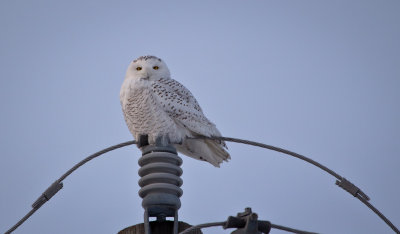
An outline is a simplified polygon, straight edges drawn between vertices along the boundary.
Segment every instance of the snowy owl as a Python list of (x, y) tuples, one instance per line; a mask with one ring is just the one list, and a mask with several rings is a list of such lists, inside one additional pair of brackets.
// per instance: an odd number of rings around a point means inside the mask
[(215, 125), (205, 117), (198, 103), (190, 91), (177, 81), (171, 78), (169, 70), (164, 61), (154, 56), (141, 56), (130, 63), (120, 91), (120, 100), (125, 120), (130, 131), (136, 140), (140, 140), (141, 136), (147, 135), (149, 144), (154, 144), (157, 139), (168, 139), (177, 149), (181, 153), (196, 159), (206, 161), (217, 167), (222, 161), (230, 159), (229, 153), (225, 150), (226, 146), (225, 142), (206, 139), (187, 139), (187, 137), (206, 136), (222, 136)]

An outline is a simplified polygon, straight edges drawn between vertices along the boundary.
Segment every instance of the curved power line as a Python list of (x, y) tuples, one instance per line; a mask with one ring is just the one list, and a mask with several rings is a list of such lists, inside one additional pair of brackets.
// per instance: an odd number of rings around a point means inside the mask
[(181, 232), (179, 232), (179, 234), (183, 234), (188, 233), (196, 229), (206, 228), (220, 226), (224, 226), (226, 222), (224, 221), (222, 222), (217, 222), (207, 223), (196, 225), (184, 230)]
[[(179, 233), (179, 234), (183, 234), (188, 233), (196, 229), (200, 229), (205, 228), (219, 226), (225, 226), (226, 222), (226, 221), (222, 222), (218, 222), (206, 223), (193, 226)], [(314, 232), (309, 232), (291, 228), (279, 225), (273, 224), (271, 222), (271, 228), (273, 228), (289, 232), (301, 234), (318, 234)]]
[(97, 152), (89, 156), (78, 163), (73, 167), (65, 173), (57, 180), (33, 203), (31, 211), (30, 211), (20, 220), (12, 227), (7, 231), (6, 230), (5, 234), (9, 234), (15, 230), (23, 223), (34, 213), (46, 202), (60, 190), (63, 186), (62, 181), (78, 168), (89, 161), (103, 154), (116, 149), (137, 143), (134, 141), (126, 141), (128, 142), (121, 143), (107, 148)]
[[(368, 202), (369, 197), (356, 186), (335, 172), (315, 161), (302, 155), (298, 154), (294, 152), (277, 147), (256, 142), (236, 138), (226, 137), (215, 137), (195, 136), (197, 137), (187, 139), (209, 139), (223, 141), (227, 141), (251, 145), (287, 154), (300, 159), (312, 164), (320, 168), (338, 179), (336, 182), (337, 185), (356, 197), (375, 213), (389, 226), (396, 232), (400, 234), (400, 232), (381, 212)], [(126, 146), (137, 143), (134, 141), (127, 141), (104, 149), (91, 155), (81, 161), (65, 173), (48, 188), (35, 202), (32, 206), (32, 210), (25, 215), (22, 219), (4, 234), (9, 234), (17, 228), (31, 216), (38, 209), (61, 189), (63, 185), (62, 181), (78, 168), (89, 161), (107, 152)]]
[(279, 225), (273, 224), (271, 224), (271, 228), (273, 228), (289, 232), (301, 234), (318, 234), (314, 232), (309, 232), (295, 229)]
[(15, 230), (23, 223), (34, 213), (38, 210), (38, 208), (34, 208), (32, 209), (21, 219), (11, 228), (7, 231), (6, 230), (5, 234), (8, 234), (14, 231)]
[(314, 165), (325, 171), (338, 179), (335, 184), (337, 185), (356, 197), (369, 208), (377, 215), (396, 233), (400, 234), (399, 229), (387, 218), (376, 208), (368, 202), (370, 198), (356, 186), (349, 181), (332, 170), (313, 160), (304, 156), (288, 150), (277, 147), (256, 142), (252, 141), (235, 138), (227, 137), (220, 137), (214, 136), (210, 137), (200, 136), (194, 137), (188, 139), (211, 139), (221, 141), (227, 141), (251, 145), (279, 152), (298, 158)]
[(129, 145), (136, 144), (136, 141), (132, 140), (133, 141), (129, 141), (118, 144), (107, 148), (97, 152), (89, 156), (77, 164), (72, 168), (62, 175), (62, 176), (57, 180), (62, 181), (74, 171), (84, 164), (93, 159), (103, 154), (116, 149), (124, 147)]
[(393, 223), (389, 220), (376, 208), (366, 200), (362, 197), (361, 196), (357, 196), (358, 199), (368, 207), (375, 213), (383, 220), (385, 221), (385, 223), (391, 227), (393, 231), (397, 233), (398, 234), (400, 234), (399, 228), (398, 230), (396, 227)]
[(321, 164), (307, 157), (297, 153), (281, 148), (274, 146), (261, 143), (252, 141), (229, 137), (218, 137), (214, 136), (210, 137), (200, 136), (194, 137), (188, 139), (209, 139), (222, 141), (226, 141), (245, 144), (259, 147), (275, 151), (295, 157), (307, 162), (325, 171), (333, 176), (339, 180), (337, 183), (341, 187), (342, 187), (356, 197), (356, 194), (360, 194), (365, 200), (370, 200), (370, 198), (356, 186), (332, 170)]

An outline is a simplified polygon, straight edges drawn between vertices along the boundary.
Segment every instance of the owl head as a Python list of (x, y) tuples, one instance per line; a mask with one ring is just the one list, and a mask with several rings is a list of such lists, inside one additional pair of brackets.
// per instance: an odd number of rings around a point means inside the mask
[(151, 81), (153, 80), (157, 80), (161, 78), (170, 78), (170, 73), (168, 68), (166, 64), (160, 58), (153, 56), (141, 56), (131, 62), (129, 66), (126, 74), (126, 78), (142, 80), (147, 80)]

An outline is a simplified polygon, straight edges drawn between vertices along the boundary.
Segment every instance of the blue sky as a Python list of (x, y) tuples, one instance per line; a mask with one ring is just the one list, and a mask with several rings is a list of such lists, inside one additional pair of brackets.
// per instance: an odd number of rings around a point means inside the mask
[[(0, 63), (0, 103), (2, 108), (0, 126), (1, 161), (0, 166), (0, 231), (5, 231), (29, 211), (31, 204), (51, 183), (76, 163), (90, 154), (108, 146), (132, 139), (124, 121), (119, 101), (119, 91), (129, 62), (140, 55), (153, 54), (166, 61), (173, 77), (192, 91), (206, 114), (217, 126), (223, 135), (253, 140), (285, 148), (305, 155), (327, 166), (356, 184), (371, 197), (371, 202), (399, 228), (400, 128), (400, 3), (396, 1), (364, 1), (115, 1), (1, 1), (0, 6)], [(181, 220), (193, 224), (221, 221), (251, 206), (261, 219), (296, 228), (325, 233), (392, 233), (390, 228), (359, 201), (336, 186), (334, 178), (315, 167), (281, 154), (248, 146), (228, 143), (232, 160), (218, 168), (183, 156), (183, 187), (182, 206), (179, 213)], [(109, 153), (90, 162), (65, 180), (63, 189), (14, 233), (115, 233), (128, 226), (143, 222), (143, 211), (137, 191), (139, 150), (133, 146)], [(217, 228), (205, 229), (203, 233), (231, 233)]]

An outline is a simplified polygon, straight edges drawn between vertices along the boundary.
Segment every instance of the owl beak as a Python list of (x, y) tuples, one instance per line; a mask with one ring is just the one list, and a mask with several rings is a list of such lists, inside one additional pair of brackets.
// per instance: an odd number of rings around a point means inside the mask
[(144, 77), (140, 78), (140, 80), (149, 80), (149, 76)]

